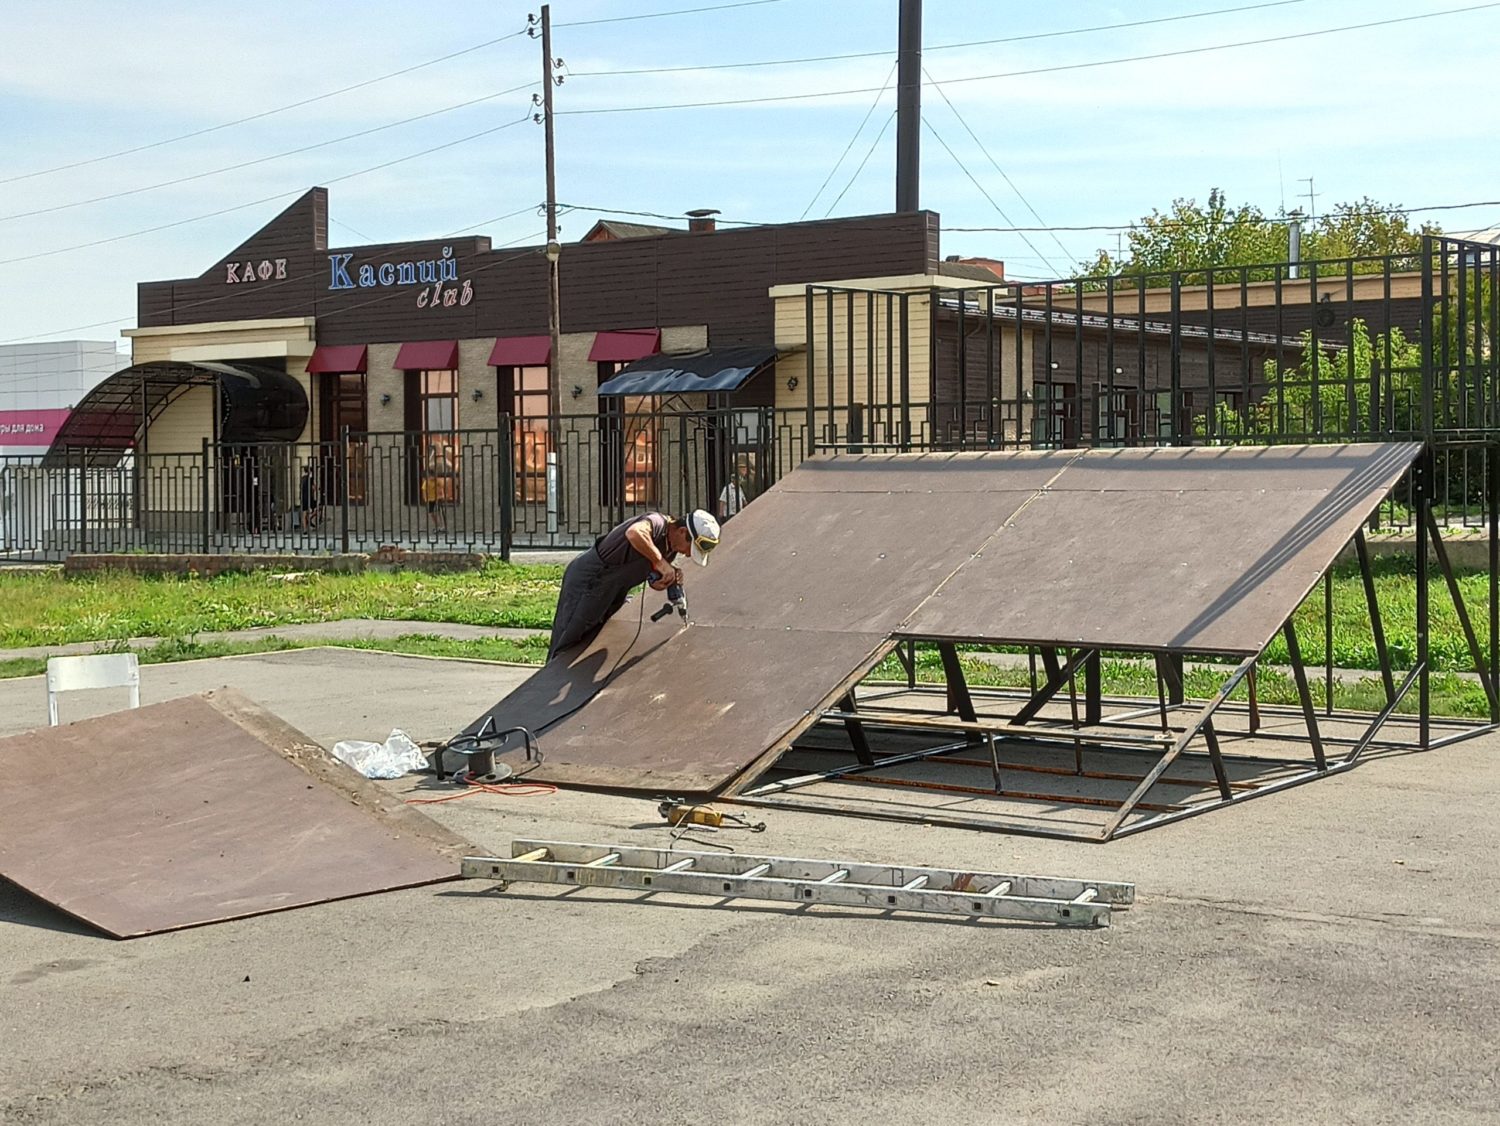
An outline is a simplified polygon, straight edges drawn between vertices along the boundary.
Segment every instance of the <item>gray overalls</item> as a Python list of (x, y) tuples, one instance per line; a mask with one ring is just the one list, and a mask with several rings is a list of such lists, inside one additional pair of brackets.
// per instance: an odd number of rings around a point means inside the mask
[(643, 519), (650, 523), (652, 542), (669, 563), (676, 557), (667, 540), (668, 517), (658, 513), (650, 513), (642, 517), (634, 517), (620, 524), (597, 540), (593, 548), (583, 551), (566, 567), (552, 630), (549, 661), (563, 650), (591, 639), (611, 616), (624, 605), (631, 590), (648, 581), (652, 564), (631, 545), (624, 534), (628, 528)]

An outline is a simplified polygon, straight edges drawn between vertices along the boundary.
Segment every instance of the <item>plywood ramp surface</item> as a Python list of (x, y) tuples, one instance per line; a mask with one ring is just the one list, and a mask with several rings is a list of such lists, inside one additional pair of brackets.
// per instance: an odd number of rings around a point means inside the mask
[(49, 903), (115, 937), (129, 937), (453, 878), (459, 857), (472, 846), (361, 777), (300, 733), (229, 689), (0, 739), (0, 874)]
[(1264, 648), (1375, 507), (1410, 467), (1420, 448), (1412, 443), (1298, 447), (1090, 450), (1075, 459), (1039, 497), (1018, 512), (982, 553), (963, 564), (901, 628), (914, 636), (1250, 655)]
[[(871, 665), (891, 647), (877, 634), (827, 633), (804, 630), (758, 630), (694, 624), (676, 629), (639, 661), (627, 659), (606, 686), (590, 695), (588, 705), (552, 721), (541, 738), (546, 760), (527, 780), (663, 792), (706, 793), (721, 789), (774, 746), (805, 726), (841, 682)], [(523, 688), (494, 708), (497, 729), (515, 722), (528, 726), (554, 712), (536, 709)], [(568, 682), (564, 662), (558, 660), (534, 676), (550, 686)]]

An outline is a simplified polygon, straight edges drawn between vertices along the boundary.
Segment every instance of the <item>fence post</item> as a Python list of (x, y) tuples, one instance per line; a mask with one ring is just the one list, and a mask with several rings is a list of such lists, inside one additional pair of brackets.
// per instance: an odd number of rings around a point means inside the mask
[(200, 480), (201, 508), (201, 552), (206, 555), (210, 552), (210, 483), (211, 479), (210, 466), (210, 439), (205, 436), (201, 441), (201, 476)]
[[(515, 519), (515, 453), (512, 442), (513, 425), (506, 415), (501, 415), (498, 436), (500, 467), (500, 553), (502, 561), (510, 563), (513, 549), (513, 527)], [(549, 450), (547, 455), (548, 461), (548, 491), (550, 497), (552, 490), (552, 463), (556, 456), (555, 451)], [(549, 425), (548, 436), (554, 441), (557, 430)]]
[(347, 555), (350, 550), (349, 520), (350, 514), (350, 479), (348, 459), (348, 453), (350, 441), (350, 427), (344, 424), (341, 429), (338, 453), (338, 470), (340, 485), (341, 553)]
[(89, 550), (88, 531), (88, 460), (89, 454), (87, 448), (80, 447), (79, 454), (79, 551), (86, 554)]

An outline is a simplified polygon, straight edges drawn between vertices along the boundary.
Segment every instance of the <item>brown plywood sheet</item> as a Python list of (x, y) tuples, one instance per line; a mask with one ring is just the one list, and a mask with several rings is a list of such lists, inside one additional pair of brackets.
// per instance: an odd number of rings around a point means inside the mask
[(738, 628), (692, 624), (679, 630), (647, 660), (628, 665), (582, 709), (558, 722), (541, 737), (546, 761), (527, 780), (662, 792), (708, 793), (718, 790), (769, 751), (803, 728), (821, 707), (832, 703), (845, 679), (864, 671), (891, 647), (880, 635)]
[(1381, 499), (1408, 468), (1420, 448), (1410, 443), (1362, 446), (1090, 451), (1067, 468), (1052, 486), (1016, 516), (981, 555), (965, 563), (904, 626), (901, 632), (921, 637), (1029, 642), (1237, 654), (1257, 653), (1268, 643)]
[[(603, 627), (593, 641), (553, 660), (463, 730), (468, 735), (480, 730), (499, 731), (520, 725), (538, 733), (588, 702), (610, 678), (645, 659), (674, 635), (679, 621), (675, 615), (670, 620), (656, 623), (640, 620), (641, 604), (633, 600)], [(647, 613), (654, 612), (661, 596), (651, 591), (652, 600), (647, 603)]]
[[(885, 493), (1034, 492), (1048, 486), (1062, 470), (1078, 459), (1083, 451), (1032, 451), (1028, 450), (907, 454), (821, 455), (806, 460), (774, 487), (774, 491), (830, 493), (872, 492)], [(754, 510), (748, 505), (742, 516)]]
[[(946, 578), (993, 535), (1033, 495), (1034, 491), (892, 492), (857, 491), (835, 493), (772, 490), (726, 525), (724, 542), (707, 568), (684, 568), (692, 618), (699, 622), (752, 628), (889, 634)], [(660, 596), (648, 600), (653, 611)]]
[(335, 760), (312, 741), (229, 689), (0, 739), (0, 876), (114, 937), (130, 937), (454, 878), (458, 858), (473, 847)]

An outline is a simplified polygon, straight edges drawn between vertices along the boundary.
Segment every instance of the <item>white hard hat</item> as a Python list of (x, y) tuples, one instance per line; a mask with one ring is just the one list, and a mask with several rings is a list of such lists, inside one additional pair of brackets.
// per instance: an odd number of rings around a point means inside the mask
[(720, 538), (720, 526), (718, 520), (710, 513), (702, 509), (692, 510), (684, 522), (691, 536), (691, 558), (701, 566), (706, 566), (709, 553), (718, 545)]

